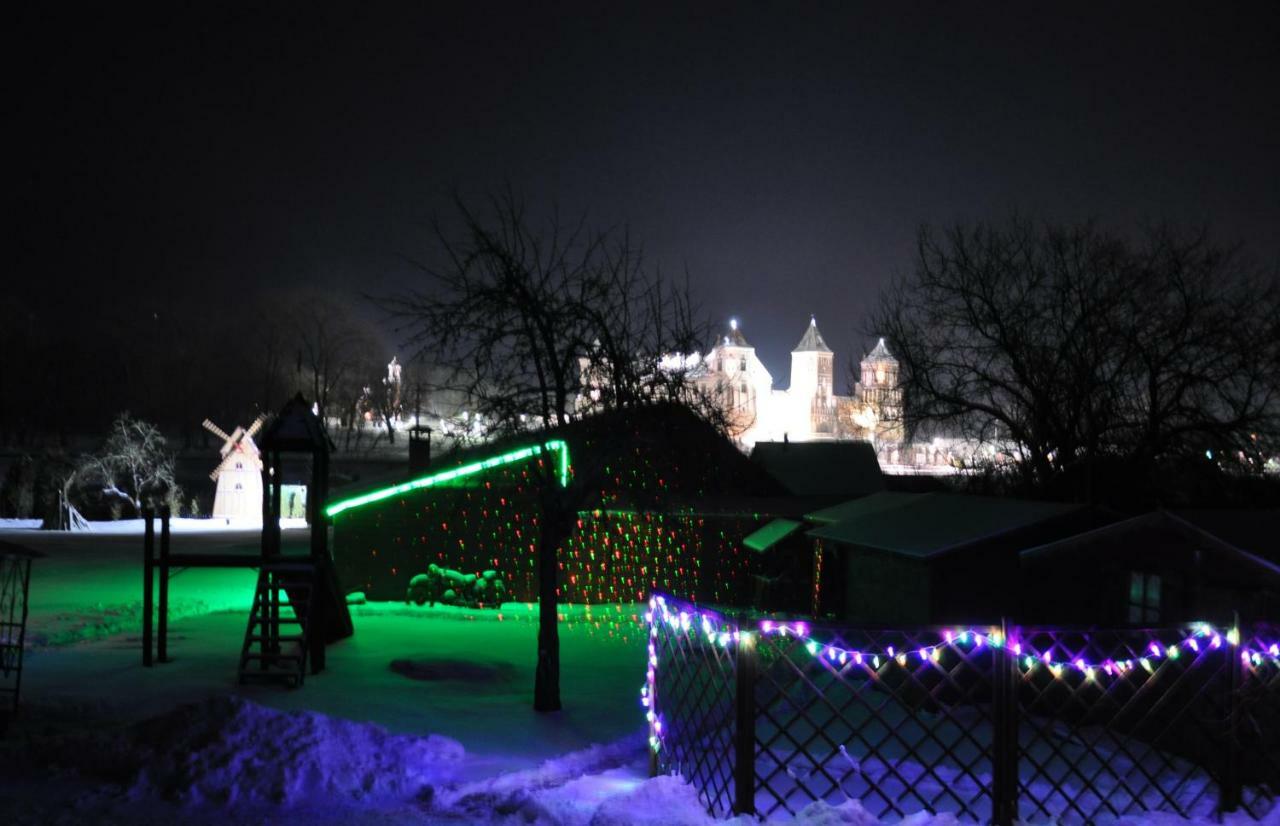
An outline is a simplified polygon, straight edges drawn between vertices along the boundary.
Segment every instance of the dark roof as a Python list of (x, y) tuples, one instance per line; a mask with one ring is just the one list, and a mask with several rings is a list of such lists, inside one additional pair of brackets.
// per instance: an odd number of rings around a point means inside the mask
[(816, 325), (816, 319), (811, 317), (811, 321), (802, 338), (793, 350), (792, 353), (805, 352), (832, 352), (823, 339)]
[(870, 443), (854, 441), (793, 443), (795, 442), (757, 442), (751, 453), (751, 460), (780, 482), (791, 494), (799, 496), (836, 496), (851, 497), (865, 495), (883, 490), (885, 486), (874, 448)]
[(805, 519), (816, 525), (829, 525), (909, 504), (926, 494), (891, 492), (880, 492), (805, 514)]
[(312, 412), (311, 405), (298, 392), (268, 424), (259, 442), (260, 450), (279, 449), (287, 451), (328, 451), (330, 443), (319, 418)]
[(1020, 556), (1025, 560), (1032, 561), (1060, 554), (1080, 553), (1087, 550), (1105, 551), (1110, 557), (1131, 548), (1146, 551), (1153, 549), (1170, 553), (1178, 546), (1205, 551), (1215, 555), (1219, 560), (1276, 582), (1280, 582), (1280, 566), (1260, 556), (1241, 549), (1180, 517), (1165, 511), (1156, 511), (1131, 518), (1056, 541), (1021, 551)]
[(0, 557), (21, 557), (31, 559), (45, 557), (44, 553), (25, 546), (0, 540)]
[(661, 506), (657, 505), (652, 491), (641, 497), (621, 496), (611, 507), (649, 511), (673, 508), (705, 512), (707, 503), (719, 502), (726, 512), (775, 513), (772, 507), (784, 503), (785, 488), (764, 469), (752, 464), (733, 443), (685, 407), (663, 402), (626, 410), (607, 411), (587, 416), (555, 430), (531, 430), (482, 443), (456, 447), (433, 457), (429, 467), (411, 473), (407, 461), (401, 471), (353, 481), (331, 495), (334, 502), (499, 455), (516, 448), (560, 438), (569, 443), (571, 460), (576, 472), (605, 465), (628, 454), (645, 455), (668, 464)]
[(927, 558), (1085, 509), (1080, 505), (949, 494), (930, 494), (917, 497), (911, 502), (816, 528), (808, 532), (808, 536), (847, 545), (878, 550), (918, 558)]
[(774, 519), (756, 531), (744, 538), (743, 543), (747, 548), (760, 552), (764, 552), (802, 527), (802, 522), (786, 519)]
[(1280, 508), (1264, 509), (1190, 509), (1173, 511), (1176, 516), (1241, 550), (1263, 557), (1273, 562), (1280, 563)]

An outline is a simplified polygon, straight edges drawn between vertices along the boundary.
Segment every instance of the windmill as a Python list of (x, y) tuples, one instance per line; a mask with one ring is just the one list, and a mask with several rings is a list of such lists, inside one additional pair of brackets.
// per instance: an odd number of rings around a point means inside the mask
[(228, 434), (207, 418), (203, 423), (203, 427), (224, 441), (220, 451), (221, 461), (209, 477), (217, 483), (212, 516), (231, 519), (260, 520), (262, 516), (262, 462), (253, 438), (265, 422), (265, 417), (259, 416), (246, 428), (236, 427), (232, 434)]

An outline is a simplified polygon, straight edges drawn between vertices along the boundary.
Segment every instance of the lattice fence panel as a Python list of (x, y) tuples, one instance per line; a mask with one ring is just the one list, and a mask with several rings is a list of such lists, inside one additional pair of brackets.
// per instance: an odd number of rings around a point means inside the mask
[[(1226, 722), (1229, 700), (1228, 672), (1232, 647), (1223, 638), (1197, 638), (1193, 630), (1167, 629), (1148, 631), (1104, 631), (1022, 630), (1023, 659), (1019, 684), (1019, 814), (1024, 820), (1053, 819), (1060, 823), (1102, 823), (1126, 815), (1160, 810), (1186, 816), (1214, 814), (1219, 803), (1219, 783), (1227, 761)], [(1051, 668), (1038, 661), (1046, 655), (1059, 665)]]
[(987, 789), (992, 771), (991, 652), (982, 648), (945, 647), (932, 654), (943, 633), (937, 629), (878, 631), (818, 627), (811, 633), (831, 646), (819, 649), (793, 636), (771, 634), (760, 638), (760, 671), (756, 689), (756, 806), (758, 814), (794, 813), (816, 799), (836, 805), (852, 797), (877, 817), (902, 817), (919, 811), (953, 813), (964, 819), (988, 821), (992, 807)]
[(1242, 658), (1242, 676), (1239, 697), (1239, 721), (1238, 732), (1241, 752), (1244, 758), (1241, 762), (1242, 806), (1253, 817), (1260, 818), (1272, 811), (1280, 797), (1280, 662), (1264, 655), (1280, 655), (1280, 625), (1258, 625), (1243, 631), (1242, 650), (1255, 653), (1252, 658)]
[(660, 772), (679, 774), (694, 785), (709, 813), (716, 817), (732, 814), (735, 722), (735, 665), (733, 649), (708, 638), (699, 625), (686, 625), (658, 622), (652, 626), (656, 634), (651, 639), (657, 661), (654, 712), (658, 715), (662, 733), (658, 761)]
[[(736, 802), (761, 816), (794, 815), (815, 800), (836, 805), (854, 798), (875, 818), (899, 819), (923, 811), (982, 823), (994, 819), (1093, 825), (1154, 811), (1205, 819), (1236, 803), (1253, 818), (1273, 816), (1280, 787), (1280, 627), (1258, 625), (1234, 631), (1198, 626), (1114, 630), (1049, 628), (967, 629), (925, 628), (871, 629), (770, 618), (731, 617), (668, 598), (652, 631), (661, 740), (658, 765), (693, 782), (712, 815), (729, 816)], [(734, 749), (738, 722), (751, 749)], [(733, 784), (748, 777), (753, 787), (744, 793)]]

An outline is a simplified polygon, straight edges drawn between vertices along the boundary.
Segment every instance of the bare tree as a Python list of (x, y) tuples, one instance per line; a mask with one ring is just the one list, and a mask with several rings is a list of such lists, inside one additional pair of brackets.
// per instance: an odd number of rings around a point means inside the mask
[(332, 398), (336, 393), (350, 395), (351, 382), (360, 382), (359, 366), (368, 344), (367, 329), (348, 306), (323, 293), (301, 293), (291, 308), (289, 328), (297, 347), (298, 384), (309, 384), (309, 394), (318, 407), (320, 419), (327, 424)]
[(175, 481), (172, 454), (168, 451), (166, 439), (154, 425), (136, 418), (125, 411), (112, 422), (110, 433), (98, 453), (81, 458), (64, 488), (127, 505), (136, 514), (140, 514), (144, 506), (166, 503), (172, 506), (181, 503), (181, 491)]
[(1275, 277), (1248, 266), (1237, 251), (1213, 244), (1205, 232), (1180, 233), (1161, 226), (1133, 238), (1105, 232), (1092, 224), (1062, 227), (1015, 219), (1004, 225), (957, 226), (939, 234), (926, 226), (919, 233), (916, 269), (884, 292), (873, 326), (889, 339), (901, 363), (908, 419), (914, 423), (936, 423), (970, 437), (1013, 444), (1025, 485), (1040, 485), (1081, 468), (1089, 479), (1098, 460), (1121, 460), (1152, 469), (1159, 463), (1217, 452), (1255, 468), (1258, 440), (1274, 439), (1280, 427), (1280, 292)]
[[(582, 222), (568, 226), (554, 214), (543, 227), (534, 227), (522, 203), (509, 190), (490, 199), (483, 214), (455, 197), (459, 227), (452, 233), (437, 222), (434, 233), (443, 251), (443, 266), (419, 265), (428, 278), (426, 287), (379, 301), (398, 320), (421, 359), (442, 367), (431, 390), (465, 400), (470, 417), (481, 416), (489, 435), (499, 436), (535, 430), (554, 431), (581, 413), (577, 400), (585, 376), (596, 377), (592, 410), (619, 410), (659, 399), (681, 401), (689, 398), (681, 370), (663, 367), (663, 353), (693, 350), (705, 334), (686, 292), (645, 271), (639, 251), (625, 232), (591, 231)], [(557, 550), (570, 535), (578, 512), (597, 490), (602, 469), (591, 466), (592, 457), (575, 457), (573, 480), (566, 488), (558, 483), (553, 462), (543, 462), (539, 482), (540, 529), (538, 552), (540, 612), (534, 707), (542, 712), (560, 708), (556, 578)]]

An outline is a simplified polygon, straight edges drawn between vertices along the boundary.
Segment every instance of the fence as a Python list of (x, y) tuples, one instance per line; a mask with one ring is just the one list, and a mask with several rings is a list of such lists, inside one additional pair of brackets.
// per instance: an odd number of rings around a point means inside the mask
[(1258, 819), (1273, 807), (1280, 781), (1280, 632), (1264, 625), (1222, 631), (1205, 624), (1155, 629), (1091, 630), (1022, 627), (873, 629), (718, 614), (661, 594), (650, 599), (649, 666), (642, 697), (649, 718), (652, 772), (681, 774), (694, 785), (711, 815), (794, 813), (818, 799), (835, 805), (852, 798), (877, 817), (898, 818), (922, 810), (972, 821), (1094, 823), (1151, 810), (1200, 817), (1239, 808)]

